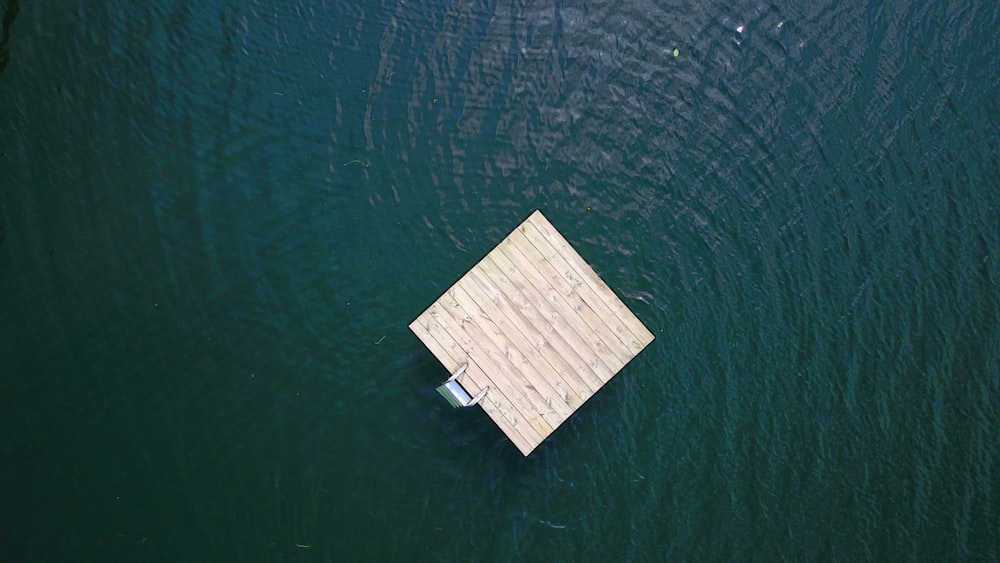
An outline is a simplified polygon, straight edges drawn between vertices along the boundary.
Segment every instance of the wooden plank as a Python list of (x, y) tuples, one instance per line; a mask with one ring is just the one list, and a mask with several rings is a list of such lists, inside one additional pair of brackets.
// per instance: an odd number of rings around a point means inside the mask
[[(546, 366), (547, 373), (556, 380), (570, 389), (580, 400), (576, 407), (599, 388), (580, 375), (577, 370), (591, 371), (589, 367), (581, 360), (574, 367), (560, 350), (553, 346), (546, 336), (527, 323), (517, 310), (515, 305), (494, 284), (477, 272), (477, 274), (468, 276), (468, 281), (473, 281), (483, 299), (491, 301), (498, 310), (504, 312), (499, 324), (521, 350), (530, 349), (532, 354), (537, 354)], [(601, 381), (597, 376), (592, 375), (594, 381)]]
[[(429, 312), (425, 312), (409, 326), (412, 331), (447, 369), (452, 373), (467, 362), (469, 366), (461, 382), (465, 389), (475, 395), (490, 382), (480, 365), (470, 360), (459, 344), (452, 339), (437, 322)], [(526, 455), (544, 439), (530, 425), (520, 412), (502, 391), (491, 389), (479, 404), (509, 439)]]
[(579, 256), (564, 239), (554, 240), (540, 231), (535, 224), (527, 222), (516, 229), (530, 240), (537, 251), (564, 278), (616, 334), (622, 342), (631, 348), (638, 340), (637, 336), (619, 315), (610, 299), (619, 300), (609, 289), (605, 292), (601, 290), (607, 286), (598, 278), (596, 283), (591, 283), (587, 276), (580, 272), (591, 269)]
[[(479, 389), (489, 387), (491, 391), (498, 390), (505, 396), (511, 407), (527, 425), (538, 440), (544, 440), (555, 426), (545, 419), (554, 418), (542, 401), (532, 403), (524, 396), (524, 390), (518, 387), (501, 387), (494, 384), (495, 373), (503, 369), (503, 360), (492, 350), (473, 345), (475, 337), (465, 332), (461, 325), (469, 323), (460, 323), (438, 302), (434, 311), (435, 318), (468, 356), (470, 360), (480, 366), (486, 375), (486, 381)], [(522, 408), (523, 403), (533, 404), (531, 410)], [(478, 391), (478, 389), (470, 389), (470, 393)]]
[(496, 329), (533, 365), (541, 372), (546, 381), (567, 405), (571, 409), (567, 417), (582, 404), (582, 398), (588, 397), (593, 391), (585, 385), (556, 351), (536, 332), (525, 333), (523, 327), (519, 327), (510, 317), (517, 318), (512, 306), (497, 293), (491, 293), (477, 282), (475, 275), (464, 276), (456, 285), (466, 291), (471, 298), (483, 309), (490, 308), (490, 320), (496, 325)]
[[(572, 366), (584, 365), (586, 369), (578, 369), (577, 373), (588, 379), (588, 386), (594, 389), (599, 389), (603, 382), (614, 373), (592, 349), (588, 342), (584, 339), (560, 317), (554, 314), (545, 306), (543, 298), (524, 287), (523, 281), (518, 283), (516, 273), (514, 281), (509, 277), (508, 272), (500, 267), (490, 254), (475, 274), (484, 276), (490, 284), (498, 288), (515, 307), (521, 318), (526, 330), (531, 330), (540, 334), (562, 354)], [(500, 261), (504, 262), (502, 255), (496, 255)], [(514, 267), (507, 261), (507, 268)]]
[[(497, 423), (497, 416), (492, 416), (491, 407), (502, 419), (504, 423), (498, 423), (498, 427), (516, 444), (521, 451), (530, 451), (545, 439), (545, 435), (539, 434), (523, 416), (510, 399), (497, 389), (490, 389), (479, 405)], [(463, 376), (463, 382), (470, 382), (480, 376), (485, 377), (484, 369), (477, 363), (467, 358), (469, 367), (466, 372), (469, 377)], [(456, 346), (460, 352), (462, 347)]]
[(410, 324), (410, 328), (450, 372), (468, 362), (466, 376), (459, 382), (472, 396), (486, 387), (490, 388), (480, 405), (525, 456), (529, 454), (654, 338), (650, 332), (540, 212), (536, 211)]
[(641, 345), (635, 350), (636, 354), (655, 338), (652, 333), (597, 274), (592, 268), (551, 224), (541, 213), (536, 211), (529, 220), (528, 224), (536, 229), (557, 249), (565, 256), (575, 258), (573, 262), (577, 270), (594, 290), (605, 296), (605, 300), (612, 308), (618, 317), (638, 339)]
[(539, 364), (521, 352), (511, 339), (515, 335), (506, 335), (493, 319), (502, 317), (502, 313), (491, 307), (489, 311), (485, 310), (470, 296), (463, 278), (448, 293), (468, 315), (472, 317), (474, 323), (482, 330), (489, 342), (507, 358), (511, 371), (507, 372), (512, 378), (508, 380), (499, 378), (504, 374), (498, 374), (490, 378), (497, 387), (508, 385), (524, 385), (527, 390), (537, 393), (547, 406), (554, 410), (561, 421), (569, 417), (575, 409), (568, 404), (563, 392), (556, 389), (539, 369)]
[(612, 372), (616, 372), (635, 356), (616, 333), (584, 297), (579, 290), (586, 286), (580, 281), (575, 288), (555, 269), (547, 258), (541, 255), (532, 243), (518, 231), (509, 240), (512, 244), (499, 247), (508, 249), (507, 255), (515, 265), (519, 267), (531, 283), (578, 332), (591, 343), (594, 350), (602, 353), (604, 357), (614, 356), (618, 361), (608, 364)]
[[(473, 396), (492, 384), (486, 372), (486, 367), (469, 355), (461, 342), (457, 341), (440, 321), (442, 315), (448, 316), (441, 309), (440, 303), (436, 302), (418, 319), (421, 323), (421, 328), (430, 338), (430, 342), (424, 339), (425, 343), (446, 367), (451, 374), (464, 364), (468, 364), (466, 375), (461, 378), (460, 384)], [(490, 399), (490, 404), (501, 403), (497, 406), (507, 417), (507, 421), (531, 443), (544, 439), (543, 435), (534, 430), (503, 390), (490, 389), (480, 405)]]
[[(542, 438), (549, 435), (562, 419), (537, 391), (521, 383), (523, 379), (505, 355), (491, 346), (482, 330), (471, 319), (465, 320), (464, 311), (459, 316), (451, 305), (453, 300), (447, 291), (436, 304), (443, 313), (435, 317), (460, 344), (470, 357), (483, 367), (490, 380), (490, 384), (502, 388), (505, 394)], [(514, 381), (514, 384), (506, 384), (505, 381)]]
[[(418, 336), (425, 335), (421, 339), (425, 344), (446, 367), (452, 373), (464, 364), (470, 365), (460, 383), (468, 392), (475, 394), (488, 386), (490, 381), (482, 366), (470, 358), (458, 342), (453, 339), (435, 318), (431, 308), (414, 322), (420, 323)], [(480, 403), (486, 412), (490, 413), (488, 406), (493, 406), (499, 415), (503, 415), (503, 422), (490, 415), (507, 435), (516, 434), (523, 436), (523, 441), (527, 444), (537, 443), (545, 438), (534, 430), (509, 398), (500, 390), (496, 393), (491, 389)]]
[[(606, 377), (610, 378), (623, 364), (617, 357), (584, 323), (580, 322), (578, 317), (568, 318), (560, 308), (550, 302), (536, 284), (540, 283), (529, 276), (531, 270), (525, 271), (512, 261), (507, 252), (502, 251), (492, 255), (494, 261), (508, 278), (518, 287), (530, 302), (547, 321), (560, 328), (560, 333), (571, 338), (575, 335), (578, 340), (583, 343), (583, 349), (575, 347), (572, 350), (579, 354), (589, 354), (597, 357), (606, 366)], [(584, 325), (579, 327), (576, 323)]]
[[(589, 288), (599, 295), (612, 313), (624, 326), (633, 339), (628, 346), (637, 354), (653, 339), (653, 335), (601, 279), (588, 264), (538, 211), (529, 218), (522, 230), (543, 254), (550, 256), (543, 249), (543, 240), (572, 267)], [(540, 238), (530, 234), (532, 229), (539, 234)]]

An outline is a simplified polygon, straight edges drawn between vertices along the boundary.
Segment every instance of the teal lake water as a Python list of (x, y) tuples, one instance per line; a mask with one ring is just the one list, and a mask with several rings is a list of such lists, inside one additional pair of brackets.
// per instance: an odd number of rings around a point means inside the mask
[[(0, 561), (1000, 561), (1000, 34), (1000, 4), (994, 1), (538, 2), (475, 0), (65, 2), (0, 0)], [(541, 210), (657, 337), (653, 344), (526, 459), (480, 410), (453, 411), (433, 390), (448, 374), (406, 327), (417, 315), (534, 209)]]

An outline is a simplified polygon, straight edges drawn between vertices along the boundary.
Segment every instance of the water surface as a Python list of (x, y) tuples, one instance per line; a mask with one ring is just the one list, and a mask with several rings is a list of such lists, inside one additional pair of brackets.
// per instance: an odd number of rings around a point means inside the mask
[[(2, 550), (10, 560), (330, 560), (995, 560), (1000, 558), (1000, 265), (1000, 97), (1000, 7), (994, 2), (768, 2), (610, 3), (323, 1), (64, 5), (6, 0), (0, 42), (0, 386)], [(652, 345), (527, 459), (477, 410), (454, 412), (433, 391), (446, 372), (405, 327), (533, 209), (540, 209), (657, 336)]]

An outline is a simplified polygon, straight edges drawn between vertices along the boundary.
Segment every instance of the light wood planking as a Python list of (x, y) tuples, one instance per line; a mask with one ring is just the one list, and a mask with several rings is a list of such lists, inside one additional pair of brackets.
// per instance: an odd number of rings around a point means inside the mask
[[(524, 386), (525, 396), (552, 411), (551, 421), (561, 421), (570, 416), (575, 409), (567, 405), (566, 393), (559, 390), (554, 381), (545, 378), (545, 374), (538, 371), (546, 366), (544, 362), (539, 362), (529, 354), (523, 353), (511, 341), (517, 338), (516, 334), (506, 334), (468, 293), (462, 282), (455, 284), (448, 295), (471, 317), (472, 323), (480, 327), (483, 335), (487, 339), (483, 343), (501, 351), (507, 363), (503, 366), (511, 372), (505, 377), (520, 378)], [(503, 315), (494, 310), (492, 316), (498, 318)]]
[(528, 455), (652, 340), (653, 336), (539, 211), (535, 212), (409, 325), (412, 331), (451, 373), (468, 363), (466, 374), (458, 381), (471, 395), (489, 389), (480, 405), (523, 454)]
[(501, 388), (532, 428), (542, 436), (547, 436), (558, 424), (556, 414), (537, 393), (527, 387), (515, 368), (506, 358), (501, 351), (489, 344), (482, 331), (472, 320), (456, 319), (444, 304), (439, 302), (439, 307), (444, 313), (436, 316), (448, 332), (467, 353), (471, 361), (481, 366), (487, 375), (488, 381), (484, 384), (478, 385), (479, 389), (469, 389), (470, 395), (499, 382), (510, 383)]
[(599, 307), (592, 304), (600, 299), (596, 294), (584, 296), (588, 291), (586, 284), (575, 280), (569, 280), (559, 273), (551, 263), (550, 258), (538, 253), (533, 243), (523, 236), (519, 230), (512, 235), (511, 254), (517, 254), (516, 263), (517, 267), (560, 313), (570, 323), (580, 332), (583, 337), (589, 339), (594, 350), (599, 351), (614, 374), (634, 356), (617, 333), (622, 327), (609, 324), (609, 320), (615, 320)]
[(467, 292), (479, 308), (488, 307), (494, 311), (491, 321), (495, 326), (497, 333), (503, 335), (515, 349), (545, 373), (553, 373), (559, 376), (545, 381), (570, 409), (570, 414), (582, 404), (581, 397), (589, 396), (592, 392), (575, 374), (565, 361), (549, 346), (545, 345), (544, 340), (536, 344), (528, 339), (522, 328), (509, 318), (502, 308), (495, 307), (495, 303), (482, 287), (471, 276), (465, 278), (455, 286)]
[[(497, 390), (489, 393), (480, 403), (484, 410), (525, 455), (529, 452), (544, 438), (544, 434), (538, 434), (530, 425), (520, 412), (506, 396), (503, 390)], [(411, 329), (452, 374), (455, 371), (468, 361), (468, 353), (435, 321), (430, 310), (409, 325)], [(470, 362), (462, 382), (467, 391), (477, 393), (489, 385), (489, 381), (479, 364)]]
[(594, 366), (588, 363), (558, 332), (555, 324), (542, 318), (538, 313), (501, 273), (498, 269), (493, 277), (487, 277), (492, 264), (484, 260), (480, 265), (480, 269), (472, 271), (468, 277), (475, 280), (494, 300), (494, 304), (504, 312), (526, 337), (531, 342), (538, 348), (556, 356), (564, 362), (586, 390), (581, 389), (581, 396), (588, 396), (600, 388), (604, 381), (595, 373), (604, 369), (597, 358), (593, 358)]
[(603, 297), (603, 301), (614, 313), (618, 320), (624, 324), (635, 338), (633, 345), (636, 354), (640, 351), (654, 339), (653, 335), (601, 279), (591, 267), (537, 210), (524, 224), (525, 228), (537, 230), (567, 263), (580, 275), (590, 288)]
[(526, 327), (540, 334), (547, 334), (554, 338), (559, 337), (567, 344), (562, 347), (567, 354), (575, 354), (583, 359), (593, 372), (605, 375), (597, 380), (597, 389), (608, 378), (614, 374), (614, 363), (609, 361), (594, 346), (592, 342), (580, 335), (580, 330), (574, 327), (562, 316), (550, 306), (539, 292), (524, 280), (517, 268), (501, 253), (489, 255), (483, 265), (483, 271), (495, 281), (512, 301), (526, 320)]

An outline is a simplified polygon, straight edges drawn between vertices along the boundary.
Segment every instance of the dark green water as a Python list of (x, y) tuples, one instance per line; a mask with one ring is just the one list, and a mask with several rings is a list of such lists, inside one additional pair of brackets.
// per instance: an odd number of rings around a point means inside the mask
[[(1000, 4), (992, 2), (432, 2), (410, 0), (265, 2), (70, 2), (5, 0), (0, 53), (0, 561), (558, 561), (999, 560), (1000, 546)], [(445, 372), (405, 326), (515, 225), (538, 207), (656, 334), (657, 340), (529, 458), (523, 458), (482, 412), (451, 410), (433, 391)]]

